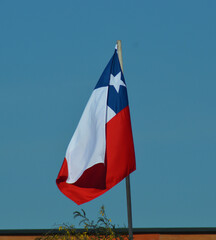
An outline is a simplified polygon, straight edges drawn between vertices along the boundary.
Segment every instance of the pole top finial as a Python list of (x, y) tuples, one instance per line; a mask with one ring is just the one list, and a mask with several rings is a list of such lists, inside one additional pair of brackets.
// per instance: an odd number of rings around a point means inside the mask
[(123, 73), (123, 66), (122, 53), (121, 40), (117, 40), (117, 51), (120, 64), (122, 71)]

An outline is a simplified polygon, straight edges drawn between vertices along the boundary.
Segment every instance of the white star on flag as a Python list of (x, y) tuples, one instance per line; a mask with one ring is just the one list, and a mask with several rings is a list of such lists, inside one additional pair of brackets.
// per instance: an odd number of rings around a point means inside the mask
[(110, 85), (113, 85), (115, 88), (118, 93), (119, 91), (120, 85), (124, 86), (125, 87), (126, 87), (125, 83), (121, 80), (121, 72), (120, 72), (115, 76), (114, 77), (111, 73), (110, 78)]

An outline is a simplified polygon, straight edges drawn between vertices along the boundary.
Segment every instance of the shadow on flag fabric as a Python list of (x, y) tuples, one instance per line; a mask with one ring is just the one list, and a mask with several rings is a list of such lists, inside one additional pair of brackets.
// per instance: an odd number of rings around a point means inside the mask
[(116, 48), (112, 57), (101, 76), (85, 108), (78, 125), (67, 149), (65, 157), (56, 181), (58, 187), (62, 193), (79, 205), (87, 202), (99, 196), (109, 190), (136, 169), (135, 157), (133, 140), (127, 94), (127, 89), (124, 77), (120, 65)]

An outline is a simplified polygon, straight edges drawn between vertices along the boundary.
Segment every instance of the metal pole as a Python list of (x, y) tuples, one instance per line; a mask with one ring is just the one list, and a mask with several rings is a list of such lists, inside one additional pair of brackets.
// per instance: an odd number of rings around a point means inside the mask
[[(126, 188), (127, 204), (127, 208), (128, 222), (129, 238), (131, 240), (133, 239), (132, 221), (132, 213), (131, 200), (130, 183), (130, 178), (128, 175), (126, 178)], [(117, 42), (117, 48), (119, 60), (121, 67), (123, 73), (123, 68), (122, 53), (121, 42), (119, 39)]]
[(126, 179), (126, 189), (127, 201), (127, 205), (128, 221), (128, 225), (129, 235), (129, 239), (132, 240), (133, 238), (132, 222), (132, 215), (131, 200), (130, 184), (130, 176), (127, 176)]

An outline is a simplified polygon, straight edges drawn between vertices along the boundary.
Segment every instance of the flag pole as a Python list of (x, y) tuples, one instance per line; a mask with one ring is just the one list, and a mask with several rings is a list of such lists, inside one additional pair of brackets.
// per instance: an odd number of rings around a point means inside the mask
[[(130, 182), (130, 178), (129, 174), (126, 178), (126, 188), (127, 204), (127, 208), (128, 222), (129, 238), (131, 240), (133, 239), (132, 221), (132, 214), (131, 199)], [(121, 40), (118, 40), (117, 43), (117, 48), (119, 60), (122, 71), (123, 73), (123, 64), (122, 55)]]

